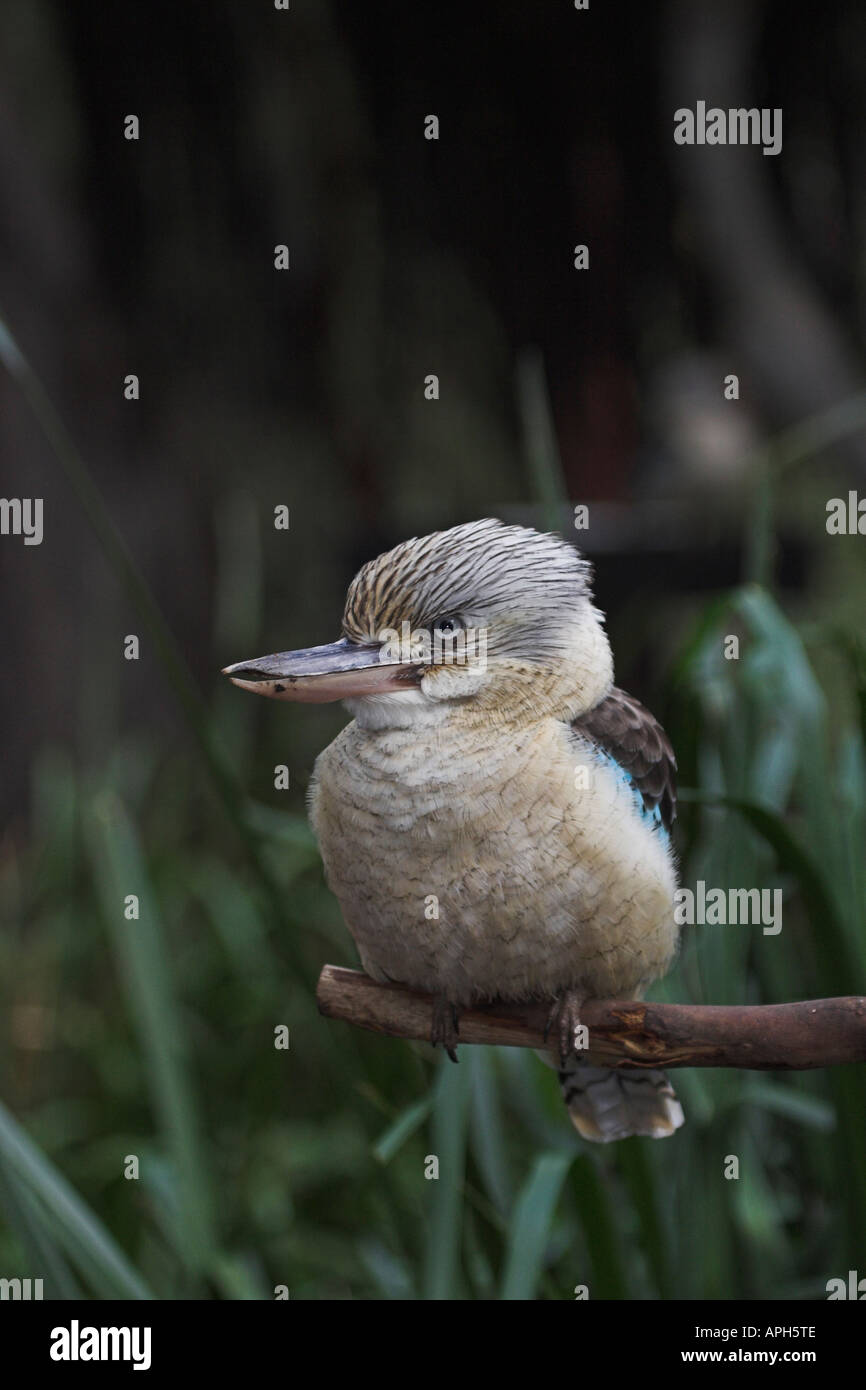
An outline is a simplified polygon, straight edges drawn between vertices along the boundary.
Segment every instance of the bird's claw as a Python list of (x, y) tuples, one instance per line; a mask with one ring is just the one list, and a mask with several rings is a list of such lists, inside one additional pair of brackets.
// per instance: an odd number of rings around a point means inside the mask
[(581, 1023), (580, 1013), (587, 998), (585, 994), (575, 989), (570, 989), (554, 1001), (549, 1012), (544, 1032), (544, 1039), (546, 1043), (551, 1032), (555, 1032), (558, 1044), (560, 1062), (563, 1067), (573, 1053), (583, 1051), (577, 1045), (577, 1036)]
[(446, 1051), (451, 1061), (457, 1063), (456, 1049), (459, 1039), (459, 1010), (444, 996), (434, 997), (431, 1032), (431, 1042), (433, 1046), (441, 1045)]

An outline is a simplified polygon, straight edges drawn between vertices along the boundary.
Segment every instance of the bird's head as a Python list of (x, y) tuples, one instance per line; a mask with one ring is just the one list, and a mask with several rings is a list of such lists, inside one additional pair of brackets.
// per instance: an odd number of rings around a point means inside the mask
[(612, 660), (600, 613), (593, 607), (588, 563), (561, 537), (486, 519), (409, 540), (364, 565), (349, 587), (343, 618), (343, 638), (328, 645), (274, 655), (224, 668), (238, 686), (275, 698), (313, 702), (343, 700), (361, 725), (379, 728), (441, 722), (456, 712), (485, 720), (516, 720), (548, 714), (570, 719), (593, 706), (612, 685)]

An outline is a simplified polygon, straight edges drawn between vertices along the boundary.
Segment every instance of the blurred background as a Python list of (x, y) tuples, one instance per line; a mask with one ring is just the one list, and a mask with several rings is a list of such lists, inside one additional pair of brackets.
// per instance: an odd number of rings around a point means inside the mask
[[(584, 1146), (567, 1123), (552, 1072), (522, 1050), (464, 1048), (460, 1064), (318, 1018), (313, 997), (319, 967), (357, 961), (307, 827), (303, 801), (315, 756), (346, 721), (340, 707), (289, 707), (240, 695), (218, 673), (227, 662), (338, 636), (345, 587), (360, 563), (405, 537), (485, 515), (562, 530), (592, 558), (620, 681), (666, 722), (679, 757), (683, 795), (677, 839), (685, 883), (784, 889), (784, 931), (775, 937), (747, 927), (686, 928), (679, 967), (653, 996), (710, 1003), (770, 1003), (866, 990), (866, 682), (864, 538), (826, 534), (826, 501), (866, 487), (866, 11), (853, 0), (801, 8), (727, 0), (574, 9), (566, 0), (421, 6), (295, 0), (288, 12), (227, 0), (124, 4), (6, 0), (0, 13), (0, 471), (4, 496), (44, 498), (44, 543), (0, 537), (3, 657), (0, 903), (0, 1276), (44, 1278), (46, 1297), (272, 1298), (278, 1284), (300, 1299), (566, 1299), (583, 1283), (593, 1298), (824, 1298), (827, 1279), (866, 1269), (865, 1073), (854, 1067), (795, 1074), (678, 1071), (687, 1124), (671, 1141)], [(783, 152), (674, 145), (673, 111), (697, 104), (783, 108)], [(422, 1177), (429, 1153), (440, 1155), (440, 1181)], [(740, 660), (723, 659), (725, 636), (740, 637)], [(124, 660), (126, 635), (140, 637), (140, 660)], [(139, 141), (123, 139), (126, 115), (139, 116)], [(289, 767), (290, 789), (274, 790), (275, 765)], [(589, 270), (573, 268), (576, 244), (589, 246)], [(274, 269), (276, 245), (289, 246), (290, 270)], [(575, 505), (589, 506), (589, 527), (574, 531)], [(140, 897), (139, 920), (125, 920), (126, 895)], [(124, 398), (127, 375), (140, 377), (140, 400)], [(739, 1180), (724, 1179), (726, 1156), (740, 1157)]]

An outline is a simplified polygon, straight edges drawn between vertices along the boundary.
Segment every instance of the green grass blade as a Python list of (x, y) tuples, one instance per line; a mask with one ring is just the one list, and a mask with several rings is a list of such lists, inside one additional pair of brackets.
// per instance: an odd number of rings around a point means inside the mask
[(473, 1100), (470, 1125), (472, 1154), (483, 1179), (487, 1195), (496, 1208), (503, 1213), (510, 1208), (512, 1199), (512, 1182), (507, 1162), (507, 1149), (496, 1067), (497, 1055), (493, 1049), (474, 1047), (465, 1050), (472, 1074)]
[(664, 1197), (663, 1185), (656, 1175), (657, 1171), (651, 1160), (646, 1139), (633, 1138), (619, 1144), (617, 1156), (620, 1171), (629, 1190), (640, 1224), (643, 1249), (660, 1298), (673, 1298), (668, 1234), (662, 1216)]
[(381, 1136), (374, 1146), (373, 1151), (375, 1157), (382, 1164), (388, 1164), (407, 1140), (417, 1131), (427, 1118), (434, 1102), (428, 1097), (406, 1108)]
[(101, 1276), (106, 1297), (125, 1299), (151, 1299), (152, 1294), (105, 1227), (18, 1123), (0, 1101), (0, 1155), (13, 1178), (27, 1187), (43, 1205), (53, 1224), (58, 1240), (73, 1263), (87, 1261)]
[(14, 1231), (29, 1262), (30, 1277), (44, 1279), (43, 1296), (48, 1299), (76, 1300), (83, 1297), (82, 1291), (36, 1199), (28, 1188), (9, 1171), (4, 1162), (0, 1159), (0, 1209), (4, 1214), (10, 1229)]
[[(189, 1268), (201, 1273), (212, 1263), (216, 1249), (213, 1208), (208, 1171), (198, 1133), (197, 1107), (186, 1060), (178, 1007), (156, 901), (134, 830), (117, 798), (109, 793), (101, 793), (85, 826), (94, 877), (100, 894), (102, 910), (125, 981), (139, 1041), (147, 1060), (147, 1073), (166, 1146), (173, 1157), (178, 1188), (176, 1234), (177, 1252)], [(129, 921), (124, 916), (124, 897), (133, 893), (139, 896), (140, 919)]]
[(602, 1181), (598, 1166), (601, 1161), (587, 1154), (581, 1154), (574, 1163), (571, 1172), (572, 1180), (570, 1186), (575, 1198), (593, 1270), (592, 1280), (577, 1276), (575, 1282), (590, 1284), (590, 1297), (599, 1298), (627, 1299), (629, 1292), (620, 1247), (620, 1230), (606, 1185)]
[(439, 1178), (424, 1184), (432, 1188), (425, 1260), (424, 1297), (429, 1300), (452, 1300), (462, 1297), (459, 1264), (462, 1234), (463, 1188), (465, 1169), (468, 1108), (472, 1075), (468, 1066), (449, 1062), (441, 1064), (435, 1090), (431, 1132), (431, 1153), (439, 1159)]
[(539, 1155), (517, 1200), (512, 1220), (501, 1295), (503, 1301), (533, 1300), (543, 1268), (543, 1263), (556, 1207), (567, 1172), (574, 1158), (574, 1153), (564, 1150)]
[(743, 1103), (756, 1106), (816, 1130), (828, 1132), (835, 1128), (836, 1120), (834, 1107), (830, 1103), (787, 1084), (762, 1078), (749, 1080), (743, 1091)]

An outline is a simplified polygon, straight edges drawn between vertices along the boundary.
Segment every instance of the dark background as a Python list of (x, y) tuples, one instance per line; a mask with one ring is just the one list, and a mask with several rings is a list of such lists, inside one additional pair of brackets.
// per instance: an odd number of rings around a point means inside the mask
[[(679, 589), (734, 579), (736, 560), (715, 530), (718, 493), (740, 507), (748, 449), (759, 437), (846, 396), (861, 383), (865, 15), (857, 4), (818, 7), (744, 4), (600, 5), (582, 14), (563, 4), (296, 5), (286, 15), (263, 4), (5, 4), (2, 16), (0, 293), (11, 327), (59, 406), (202, 681), (214, 671), (211, 623), (217, 508), (248, 505), (261, 525), (280, 500), (296, 518), (291, 542), (265, 534), (267, 634), (283, 646), (335, 631), (343, 587), (361, 561), (409, 533), (528, 504), (514, 368), (523, 351), (543, 354), (567, 496), (629, 507), (609, 546), (653, 545), (635, 503), (713, 493), (687, 522), (700, 564), (652, 565), (653, 580)], [(88, 536), (14, 387), (3, 380), (0, 419), (7, 486), (25, 476), (46, 499), (50, 544), (43, 551), (0, 548), (3, 584), (16, 595), (4, 641), (7, 667), (35, 677), (36, 696), (6, 686), (2, 716), (17, 731), (1, 793), (8, 811), (20, 802), (34, 748), (45, 733), (106, 734), (123, 713), (77, 709), (72, 671), (97, 667), (112, 624), (125, 624)], [(735, 149), (689, 150), (673, 145), (673, 109), (717, 100), (784, 107), (784, 156)], [(635, 566), (620, 555), (601, 601), (614, 610), (635, 586)], [(727, 410), (718, 383), (729, 370), (740, 374), (742, 403)], [(859, 478), (866, 466), (859, 436), (840, 451)], [(591, 246), (591, 272), (574, 272), (571, 247)], [(290, 245), (291, 272), (274, 272), (273, 245)], [(423, 377), (440, 375), (441, 402), (423, 402)], [(123, 115), (140, 115), (142, 139), (123, 140)], [(123, 400), (123, 376), (141, 376), (141, 401)], [(440, 115), (440, 141), (422, 139), (426, 113)], [(156, 692), (136, 671), (138, 698), (152, 705)]]

